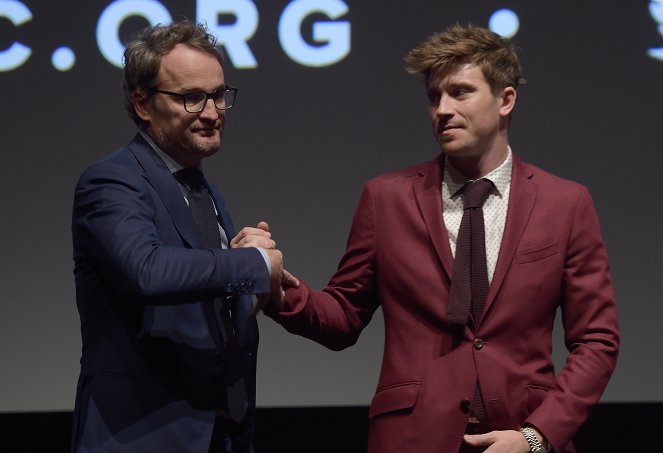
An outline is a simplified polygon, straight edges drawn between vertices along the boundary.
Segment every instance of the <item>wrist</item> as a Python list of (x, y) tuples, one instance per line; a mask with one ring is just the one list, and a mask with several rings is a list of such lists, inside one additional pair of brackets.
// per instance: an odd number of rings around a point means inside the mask
[(549, 453), (548, 443), (538, 431), (533, 428), (529, 426), (524, 427), (519, 430), (523, 435), (529, 446), (532, 453)]

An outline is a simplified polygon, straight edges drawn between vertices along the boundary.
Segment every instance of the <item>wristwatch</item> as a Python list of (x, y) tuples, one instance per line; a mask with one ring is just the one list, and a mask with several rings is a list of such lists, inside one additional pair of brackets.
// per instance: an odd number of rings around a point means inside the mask
[(531, 427), (524, 427), (519, 430), (524, 436), (530, 447), (531, 453), (548, 453), (548, 451), (539, 441), (534, 431)]

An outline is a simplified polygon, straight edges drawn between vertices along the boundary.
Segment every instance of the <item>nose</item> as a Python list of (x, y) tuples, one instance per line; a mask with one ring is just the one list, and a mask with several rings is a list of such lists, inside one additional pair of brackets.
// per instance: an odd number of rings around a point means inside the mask
[(220, 115), (220, 111), (216, 107), (212, 98), (208, 98), (203, 109), (200, 113), (200, 118), (204, 118), (214, 120), (218, 119)]
[(448, 116), (453, 115), (452, 105), (452, 101), (449, 96), (441, 95), (434, 110), (435, 115), (439, 117)]

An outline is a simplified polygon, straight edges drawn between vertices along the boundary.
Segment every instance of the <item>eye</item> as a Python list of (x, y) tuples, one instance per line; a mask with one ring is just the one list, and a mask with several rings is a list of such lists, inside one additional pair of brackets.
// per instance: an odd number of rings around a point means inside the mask
[(220, 89), (218, 90), (213, 92), (210, 97), (212, 98), (214, 102), (217, 102), (219, 100), (224, 99), (226, 89)]
[(429, 105), (438, 105), (440, 100), (440, 94), (436, 92), (428, 92), (428, 97)]
[(470, 90), (466, 88), (457, 88), (453, 93), (454, 97), (463, 97), (469, 94), (470, 92)]
[(183, 96), (185, 97), (185, 102), (190, 105), (195, 105), (200, 103), (204, 101), (207, 95), (203, 92), (189, 92), (191, 93), (187, 93)]

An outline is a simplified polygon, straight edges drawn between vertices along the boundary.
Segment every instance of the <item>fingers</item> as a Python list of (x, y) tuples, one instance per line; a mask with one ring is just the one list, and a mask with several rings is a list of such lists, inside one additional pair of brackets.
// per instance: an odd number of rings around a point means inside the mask
[(271, 294), (259, 294), (261, 295), (257, 295), (257, 303), (254, 307), (252, 311), (252, 315), (255, 316), (264, 309), (267, 304), (269, 303), (271, 296)]
[(276, 242), (271, 239), (271, 233), (269, 230), (269, 224), (265, 221), (259, 221), (256, 227), (243, 227), (240, 231), (230, 242), (230, 247), (233, 248), (259, 247), (266, 248), (276, 248)]
[(486, 434), (470, 435), (464, 435), (464, 440), (468, 445), (476, 447), (489, 447), (484, 451), (487, 453), (525, 452), (527, 452), (531, 450), (524, 436), (519, 431), (511, 430), (504, 430), (502, 431), (492, 431)]
[(259, 228), (253, 227), (243, 227), (237, 235), (236, 238), (241, 238), (247, 236), (253, 235), (266, 237), (271, 238), (271, 233), (267, 230)]
[(280, 286), (281, 277), (283, 268), (283, 255), (281, 251), (277, 249), (268, 249), (266, 251), (271, 263), (272, 275), (273, 279), (275, 279)]
[(270, 260), (271, 268), (271, 292), (274, 296), (281, 288), (282, 275), (283, 271), (283, 255), (281, 251), (276, 249), (268, 249), (266, 251)]
[(268, 294), (263, 294), (257, 295), (257, 303), (254, 307), (252, 311), (252, 315), (255, 316), (260, 312), (263, 311), (268, 304), (275, 304), (276, 310), (281, 310), (283, 306), (283, 302), (285, 297), (285, 291), (280, 287), (275, 289), (272, 293)]
[(289, 272), (283, 268), (281, 282), (283, 286), (296, 288), (299, 287), (299, 280), (295, 277)]
[(281, 251), (276, 249), (276, 243), (271, 237), (271, 233), (269, 230), (269, 224), (265, 221), (261, 221), (254, 227), (244, 227), (240, 231), (230, 242), (231, 248), (258, 247), (265, 249), (270, 260), (272, 277), (272, 284), (271, 293), (257, 295), (257, 303), (253, 309), (252, 314), (255, 316), (269, 304), (275, 304), (277, 309), (280, 309), (283, 305), (285, 294), (283, 287), (299, 287), (299, 280), (283, 268), (283, 255)]
[(267, 222), (265, 221), (261, 221), (257, 223), (257, 228), (263, 230), (267, 232), (269, 232), (269, 226)]
[(495, 440), (491, 433), (486, 433), (488, 434), (484, 434), (468, 435), (469, 434), (464, 435), (464, 439), (466, 443), (472, 446), (487, 446), (492, 444)]
[(289, 272), (283, 268), (283, 254), (278, 250), (268, 250), (267, 252), (272, 264), (272, 284), (271, 293), (257, 295), (257, 303), (253, 309), (252, 313), (254, 316), (265, 309), (268, 304), (273, 304), (276, 310), (280, 311), (283, 307), (285, 296), (284, 287), (299, 287), (299, 280)]
[[(276, 242), (271, 237), (271, 233), (268, 231), (260, 228), (244, 227), (240, 231), (230, 242), (231, 248), (260, 247), (268, 249), (272, 249), (276, 247)], [(262, 222), (266, 224), (266, 222)]]
[(276, 245), (276, 242), (270, 238), (265, 237), (260, 235), (250, 235), (239, 238), (233, 238), (230, 244), (231, 248), (236, 248), (259, 247), (265, 249), (275, 249)]

